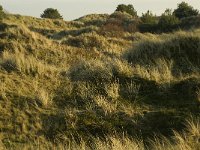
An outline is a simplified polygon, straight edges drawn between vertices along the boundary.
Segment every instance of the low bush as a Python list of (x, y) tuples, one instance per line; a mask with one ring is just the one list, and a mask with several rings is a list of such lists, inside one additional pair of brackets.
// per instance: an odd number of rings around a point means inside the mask
[(141, 18), (140, 18), (142, 22), (139, 26), (140, 33), (141, 32), (149, 32), (153, 33), (157, 31), (158, 26), (158, 22), (159, 20), (157, 16), (152, 14), (152, 12), (148, 11), (144, 14), (143, 13)]
[(167, 9), (162, 15), (159, 20), (158, 25), (158, 29), (159, 27), (160, 32), (170, 32), (177, 29), (179, 26), (180, 22), (178, 18), (174, 15), (173, 15), (171, 10), (169, 9)]
[(196, 16), (188, 17), (181, 19), (181, 22), (180, 27), (183, 29), (192, 29), (200, 27), (200, 15)]
[(109, 34), (113, 33), (113, 35), (119, 35), (119, 37), (121, 33), (121, 36), (123, 32), (134, 32), (138, 31), (138, 26), (140, 23), (140, 19), (136, 18), (134, 18), (130, 15), (126, 13), (118, 12), (114, 12), (116, 13), (111, 14), (107, 21), (106, 22), (101, 28), (100, 31), (104, 33), (105, 32), (109, 32), (106, 34), (111, 33)]
[(139, 25), (139, 31), (143, 33), (145, 32), (156, 33), (158, 30), (158, 24), (147, 23), (143, 23)]

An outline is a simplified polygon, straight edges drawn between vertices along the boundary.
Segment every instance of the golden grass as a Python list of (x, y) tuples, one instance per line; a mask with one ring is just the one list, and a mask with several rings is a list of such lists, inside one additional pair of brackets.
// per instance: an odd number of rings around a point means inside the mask
[(118, 105), (117, 101), (111, 101), (106, 98), (102, 96), (96, 96), (94, 99), (94, 100), (98, 106), (102, 108), (104, 111), (106, 115), (113, 113), (117, 111), (117, 107)]
[[(117, 135), (115, 134), (107, 136), (102, 140), (103, 139), (97, 138), (93, 138), (93, 144), (91, 143), (90, 147), (85, 140), (80, 140), (79, 145), (77, 142), (73, 141), (69, 141), (64, 144), (59, 143), (61, 144), (54, 145), (47, 141), (44, 141), (44, 139), (36, 140), (32, 143), (24, 145), (19, 146), (14, 148), (23, 148), (24, 150), (28, 149), (32, 150), (33, 149), (63, 149), (76, 150), (74, 149), (86, 150), (90, 149), (103, 150), (142, 150), (146, 149), (143, 141), (138, 138), (132, 139), (134, 138), (129, 138), (129, 137), (122, 133), (121, 135)], [(199, 126), (199, 120), (194, 121), (193, 119), (187, 121), (187, 129), (184, 133), (180, 134), (181, 133), (174, 132), (174, 140), (172, 141), (168, 140), (166, 137), (156, 138), (154, 140), (150, 141), (151, 147), (151, 149), (160, 150), (166, 149), (167, 150), (198, 150), (199, 148), (199, 140), (200, 136), (199, 131), (200, 131)], [(4, 149), (4, 147), (2, 144), (2, 149)]]
[[(0, 148), (5, 149), (71, 149), (124, 150), (142, 150), (148, 147), (146, 144), (148, 140), (144, 139), (134, 138), (137, 134), (132, 131), (130, 136), (119, 133), (127, 132), (133, 128), (142, 128), (139, 132), (147, 132), (153, 134), (154, 131), (149, 131), (148, 127), (144, 128), (143, 126), (148, 126), (148, 117), (153, 112), (160, 112), (163, 108), (167, 114), (173, 111), (178, 115), (185, 114), (180, 117), (185, 117), (187, 113), (191, 112), (191, 106), (198, 113), (193, 103), (176, 102), (175, 98), (169, 99), (175, 102), (170, 106), (159, 106), (163, 97), (171, 98), (170, 84), (191, 78), (199, 79), (199, 74), (198, 66), (193, 65), (200, 60), (197, 60), (192, 63), (194, 70), (187, 74), (182, 74), (178, 67), (174, 66), (176, 59), (167, 59), (158, 56), (163, 54), (170, 55), (169, 49), (162, 49), (170, 45), (176, 44), (179, 42), (171, 40), (181, 37), (199, 37), (199, 31), (197, 30), (188, 32), (182, 31), (175, 33), (156, 35), (147, 33), (143, 34), (139, 33), (116, 32), (107, 34), (102, 33), (98, 23), (92, 20), (95, 16), (88, 16), (77, 21), (68, 22), (59, 20), (40, 19), (29, 17), (9, 15), (4, 21), (8, 26), (4, 32), (7, 36), (0, 39), (5, 45), (4, 49), (0, 47), (0, 119), (3, 123), (0, 123)], [(174, 131), (173, 137), (163, 137), (150, 140), (150, 148), (155, 149), (194, 150), (199, 148), (199, 139), (200, 133), (199, 117), (187, 121), (187, 129), (183, 132)], [(149, 82), (155, 83), (159, 89), (162, 85), (166, 88), (167, 94), (162, 91), (154, 97), (151, 97), (156, 91), (151, 87), (149, 95), (141, 95), (141, 91), (145, 89)], [(124, 55), (127, 49), (133, 60), (129, 61)], [(200, 91), (198, 85), (195, 93), (199, 102), (200, 100)], [(101, 21), (106, 21), (107, 15), (99, 16)], [(116, 21), (117, 14), (114, 14), (109, 21)], [(111, 132), (117, 130), (115, 134), (104, 134), (104, 130)], [(130, 16), (117, 15), (123, 19), (129, 19)], [(85, 33), (80, 33), (88, 28), (93, 32)], [(47, 38), (49, 30), (53, 30), (51, 34), (51, 38)], [(74, 45), (73, 41), (78, 41), (80, 45)], [(156, 117), (149, 121), (157, 121)], [(98, 136), (101, 132), (105, 137)], [(177, 77), (173, 72), (178, 73)], [(79, 137), (69, 138), (78, 135)], [(62, 35), (61, 32), (68, 33)], [(152, 98), (155, 102), (151, 103)], [(43, 31), (46, 33), (39, 33)], [(7, 35), (14, 35), (10, 37)]]
[(24, 53), (17, 51), (15, 53), (11, 53), (7, 51), (4, 51), (3, 53), (1, 65), (7, 69), (9, 68), (8, 72), (9, 71), (16, 71), (18, 72), (27, 74), (32, 75), (47, 75), (51, 74), (57, 70), (56, 68), (47, 64), (45, 64), (38, 60), (34, 57), (30, 55), (27, 56), (26, 57)]

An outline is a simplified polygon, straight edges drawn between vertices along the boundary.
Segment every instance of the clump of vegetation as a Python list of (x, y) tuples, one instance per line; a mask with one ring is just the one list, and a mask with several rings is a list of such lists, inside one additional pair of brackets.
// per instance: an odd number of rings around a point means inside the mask
[(133, 33), (138, 31), (138, 25), (140, 24), (140, 20), (137, 18), (133, 18), (130, 14), (126, 13), (123, 13), (119, 11), (117, 11), (110, 15), (106, 22), (101, 28), (100, 33), (107, 36), (120, 37), (125, 33), (123, 32), (128, 32)]
[(181, 25), (180, 25), (182, 29), (187, 29), (188, 30), (192, 28), (190, 27), (195, 28), (199, 28), (200, 26), (200, 15), (196, 16), (195, 16), (184, 18), (181, 20)]
[(134, 64), (139, 64), (145, 67), (151, 67), (148, 69), (152, 70), (154, 65), (155, 66), (161, 71), (163, 67), (159, 66), (163, 63), (157, 63), (159, 60), (164, 61), (166, 62), (162, 65), (166, 64), (167, 68), (171, 68), (170, 72), (175, 76), (185, 75), (189, 73), (195, 73), (197, 69), (198, 71), (199, 69), (199, 56), (200, 58), (199, 51), (199, 46), (200, 40), (199, 36), (191, 35), (183, 35), (179, 34), (176, 36), (172, 37), (169, 39), (163, 41), (162, 39), (158, 40), (148, 40), (144, 42), (140, 42), (135, 48), (130, 50), (126, 53), (126, 57), (128, 61), (133, 63)]
[(171, 31), (177, 28), (179, 24), (180, 23), (178, 18), (174, 15), (173, 15), (171, 10), (169, 9), (167, 9), (162, 15), (160, 19), (159, 18), (158, 27), (159, 27), (161, 31), (166, 31), (164, 32), (168, 31)]
[(160, 33), (161, 32), (169, 32), (174, 31), (180, 29), (188, 29), (196, 27), (199, 27), (198, 18), (199, 11), (196, 9), (195, 9), (187, 3), (185, 2), (181, 2), (183, 3), (178, 4), (178, 8), (173, 11), (169, 9), (165, 9), (167, 10), (159, 17), (154, 15), (149, 11), (146, 11), (148, 12), (144, 14), (143, 13), (141, 18), (142, 22), (139, 26), (139, 30), (142, 32)]
[(127, 13), (134, 17), (137, 17), (137, 12), (134, 8), (133, 5), (129, 4), (130, 5), (121, 4), (119, 6), (118, 4), (116, 11), (123, 12)]
[(57, 19), (63, 19), (61, 15), (60, 14), (57, 9), (50, 8), (46, 8), (48, 9), (44, 10), (43, 14), (41, 14), (41, 18)]
[(89, 61), (82, 61), (78, 63), (74, 66), (71, 68), (70, 75), (72, 79), (72, 80), (79, 81), (87, 81), (91, 82), (102, 83), (111, 81), (113, 75), (112, 74), (111, 68), (101, 61), (93, 60)]
[(141, 18), (140, 18), (142, 22), (139, 26), (140, 31), (143, 32), (156, 32), (156, 30), (158, 27), (158, 19), (156, 15), (152, 15), (154, 14), (148, 10), (144, 15), (143, 13)]
[(199, 13), (200, 12), (196, 9), (195, 9), (187, 3), (185, 2), (181, 2), (183, 3), (178, 4), (178, 8), (174, 10), (173, 14), (178, 18), (180, 19), (193, 16), (197, 16)]
[(95, 33), (90, 33), (86, 34), (83, 34), (79, 36), (74, 37), (70, 37), (65, 41), (63, 41), (63, 43), (73, 46), (83, 48), (89, 50), (94, 49), (98, 50), (103, 51), (107, 48), (108, 48), (110, 43), (107, 42), (105, 38), (105, 37), (102, 36)]
[(156, 24), (157, 23), (157, 19), (155, 14), (154, 16), (152, 12), (148, 10), (147, 12), (142, 14), (141, 20), (143, 23), (150, 24)]

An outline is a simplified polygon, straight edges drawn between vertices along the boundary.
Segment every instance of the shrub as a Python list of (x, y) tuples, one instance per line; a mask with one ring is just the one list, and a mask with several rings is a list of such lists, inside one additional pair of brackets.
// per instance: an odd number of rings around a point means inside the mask
[(195, 9), (191, 6), (185, 2), (181, 2), (183, 3), (178, 4), (178, 8), (174, 10), (173, 14), (178, 18), (181, 19), (186, 17), (195, 16), (199, 14), (199, 11), (196, 9)]
[(137, 11), (134, 9), (133, 5), (129, 4), (130, 5), (121, 4), (119, 6), (118, 4), (116, 11), (125, 12), (135, 17), (137, 17)]
[(48, 9), (44, 10), (43, 14), (41, 14), (41, 18), (57, 19), (63, 19), (61, 15), (60, 14), (57, 9), (50, 8), (46, 8)]
[(151, 13), (153, 12), (148, 11), (144, 14), (142, 14), (141, 20), (142, 22), (139, 26), (140, 33), (141, 32), (156, 32), (158, 27), (157, 24), (158, 24), (158, 20), (156, 16)]
[(158, 21), (156, 15), (153, 15), (151, 11), (148, 10), (144, 15), (143, 13), (141, 19), (142, 23), (151, 24), (156, 24)]
[(183, 30), (184, 29), (199, 28), (200, 26), (200, 15), (196, 16), (188, 17), (181, 19), (181, 23), (180, 26)]
[(104, 25), (103, 27), (102, 25), (101, 32), (105, 32), (105, 34), (111, 33), (115, 36), (120, 37), (123, 35), (123, 32), (134, 32), (138, 31), (138, 26), (140, 22), (140, 19), (136, 18), (133, 18), (130, 14), (126, 13), (118, 12), (116, 12), (110, 15), (110, 16)]
[(180, 22), (178, 18), (171, 13), (173, 12), (169, 9), (167, 9), (162, 15), (160, 19), (159, 20), (158, 25), (161, 31), (162, 32), (166, 32), (171, 31), (177, 28)]
[(139, 31), (143, 33), (145, 32), (156, 33), (158, 30), (158, 24), (157, 23), (155, 24), (147, 23), (143, 23), (139, 25)]

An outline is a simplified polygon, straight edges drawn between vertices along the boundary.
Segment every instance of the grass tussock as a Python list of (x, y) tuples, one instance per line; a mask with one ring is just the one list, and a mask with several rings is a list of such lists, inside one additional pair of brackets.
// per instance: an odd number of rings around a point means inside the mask
[(1, 67), (7, 71), (10, 72), (15, 71), (21, 73), (23, 73), (35, 76), (36, 75), (45, 75), (52, 74), (54, 71), (55, 73), (57, 69), (47, 64), (45, 64), (40, 61), (39, 61), (34, 57), (30, 55), (31, 56), (25, 56), (25, 54), (20, 52), (15, 52), (14, 54), (7, 51), (4, 51), (2, 55), (3, 55), (2, 58)]
[(112, 78), (112, 72), (110, 67), (101, 61), (97, 60), (85, 61), (84, 60), (76, 64), (72, 69), (71, 67), (70, 73), (71, 79), (77, 81), (75, 80), (82, 81), (97, 82), (101, 83), (105, 82), (109, 82)]
[[(199, 46), (200, 40), (199, 36), (190, 34), (189, 35), (183, 34), (177, 34), (178, 35), (174, 35), (166, 40), (163, 40), (161, 37), (159, 40), (155, 40), (151, 39), (144, 42), (140, 42), (136, 45), (134, 49), (131, 49), (125, 53), (125, 57), (128, 61), (133, 63), (136, 67), (137, 69), (137, 65), (148, 70), (150, 70), (150, 72), (155, 72), (153, 76), (156, 76), (156, 74), (166, 76), (169, 81), (171, 77), (172, 78), (181, 77), (190, 74), (194, 74), (199, 73)], [(154, 81), (156, 77), (154, 77)], [(161, 81), (163, 77), (161, 77)]]
[[(50, 148), (68, 149), (72, 150), (77, 149), (83, 150), (90, 149), (105, 150), (103, 149), (117, 150), (115, 149), (124, 150), (126, 149), (131, 150), (142, 150), (146, 149), (146, 146), (144, 142), (138, 138), (132, 139), (134, 138), (130, 138), (124, 134), (121, 136), (114, 134), (113, 135), (105, 137), (102, 141), (102, 139), (93, 137), (92, 144), (91, 142), (88, 146), (87, 141), (81, 140), (77, 143), (73, 141), (69, 141), (64, 144), (60, 144), (56, 145), (52, 144), (47, 141), (41, 141), (44, 139), (37, 140), (32, 143), (25, 145), (21, 146), (25, 149), (45, 149)], [(168, 140), (165, 136), (160, 138), (155, 137), (151, 142), (151, 148), (153, 149), (160, 150), (164, 149), (171, 150), (176, 150), (180, 149), (185, 150), (198, 150), (199, 146), (199, 140), (200, 136), (199, 131), (199, 120), (195, 120), (191, 119), (189, 121), (188, 119), (186, 124), (187, 128), (182, 134), (175, 132), (174, 133), (173, 137), (173, 141)]]

